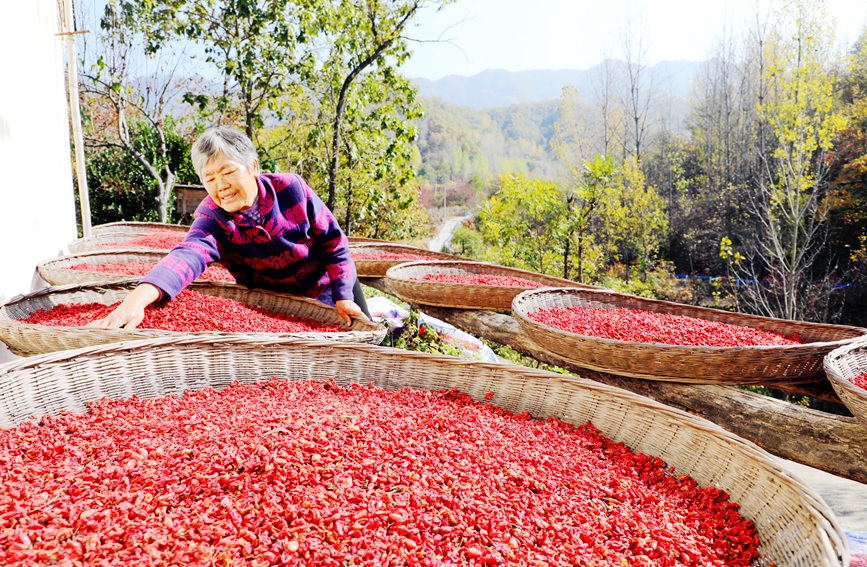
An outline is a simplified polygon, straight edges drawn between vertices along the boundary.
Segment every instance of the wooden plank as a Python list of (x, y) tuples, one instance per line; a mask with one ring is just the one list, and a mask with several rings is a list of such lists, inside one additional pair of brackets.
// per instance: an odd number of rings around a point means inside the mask
[[(852, 418), (814, 410), (730, 386), (698, 385), (630, 378), (578, 368), (559, 357), (540, 348), (526, 335), (513, 317), (496, 312), (416, 306), (429, 315), (445, 321), (469, 333), (510, 347), (539, 361), (568, 369), (583, 377), (628, 390), (703, 417), (729, 431), (753, 442), (774, 455), (843, 477), (867, 484), (867, 430)], [(361, 280), (367, 285), (394, 295), (384, 278)]]

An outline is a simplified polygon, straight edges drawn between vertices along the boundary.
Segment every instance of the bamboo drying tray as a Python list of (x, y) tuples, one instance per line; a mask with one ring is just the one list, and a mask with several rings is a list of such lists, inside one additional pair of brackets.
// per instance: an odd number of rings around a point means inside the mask
[[(124, 299), (138, 284), (138, 279), (128, 279), (123, 281), (85, 284), (74, 284), (48, 288), (14, 297), (0, 307), (0, 338), (15, 355), (26, 356), (99, 344), (172, 335), (239, 335), (247, 333), (201, 332), (185, 333), (153, 329), (107, 329), (83, 327), (57, 327), (19, 322), (40, 309), (48, 309), (60, 304), (100, 303), (109, 305)], [(188, 289), (214, 296), (228, 298), (270, 311), (311, 319), (325, 323), (343, 324), (343, 320), (334, 308), (310, 298), (213, 282), (193, 282)], [(283, 338), (302, 336), (379, 344), (388, 332), (385, 326), (354, 318), (350, 329), (343, 332), (266, 333)]]
[[(85, 238), (79, 238), (66, 245), (69, 252), (74, 254), (92, 251), (100, 251), (110, 247), (113, 248), (123, 248), (131, 250), (160, 250), (164, 253), (168, 253), (168, 249), (143, 246), (126, 245), (127, 242), (139, 237), (146, 236), (153, 233), (147, 231), (139, 232), (128, 231), (126, 232), (106, 232)], [(178, 231), (176, 234), (181, 237), (187, 233)]]
[[(759, 384), (767, 386), (813, 382), (825, 379), (822, 362), (824, 356), (832, 350), (867, 334), (867, 329), (856, 327), (784, 320), (737, 313), (621, 294), (610, 291), (554, 288), (522, 292), (513, 302), (512, 311), (523, 330), (538, 346), (584, 368), (628, 377), (698, 384)], [(528, 313), (552, 307), (632, 308), (680, 315), (754, 328), (789, 335), (797, 333), (806, 344), (787, 346), (717, 347), (671, 345), (660, 343), (644, 343), (599, 338), (563, 331), (529, 319)]]
[[(352, 253), (387, 254), (412, 254), (426, 257), (434, 260), (438, 259), (445, 260), (460, 260), (465, 259), (454, 255), (438, 252), (403, 244), (386, 243), (381, 244), (361, 242), (356, 244), (350, 243), (349, 248)], [(360, 260), (352, 257), (359, 277), (381, 278), (386, 276), (387, 269), (411, 260)]]
[(348, 236), (350, 237), (347, 237), (350, 244), (364, 243), (383, 244), (393, 244), (392, 242), (380, 239), (365, 237)]
[(121, 342), (37, 356), (0, 365), (0, 426), (8, 427), (39, 416), (63, 411), (86, 412), (86, 402), (99, 399), (180, 395), (183, 391), (212, 387), (220, 390), (234, 381), (255, 382), (276, 378), (296, 380), (333, 380), (340, 384), (373, 382), (388, 390), (410, 387), (439, 391), (456, 388), (481, 401), (487, 392), (493, 392), (493, 403), (513, 412), (526, 411), (538, 418), (553, 416), (578, 426), (590, 420), (607, 438), (626, 444), (631, 450), (660, 457), (680, 475), (689, 475), (701, 485), (724, 489), (739, 506), (741, 514), (754, 522), (760, 538), (758, 566), (840, 566), (848, 563), (848, 542), (832, 511), (807, 485), (781, 467), (777, 459), (753, 444), (704, 419), (620, 389), (592, 381), (567, 378), (551, 372), (508, 364), (494, 364), (367, 345), (314, 340), (187, 336)]
[(846, 406), (863, 426), (867, 428), (867, 390), (851, 383), (850, 379), (867, 372), (867, 338), (862, 338), (844, 346), (834, 349), (824, 359), (824, 369), (835, 391)]
[(191, 228), (187, 225), (181, 225), (169, 223), (151, 222), (123, 221), (96, 225), (91, 228), (91, 236), (98, 236), (109, 233), (122, 233), (133, 234), (130, 238), (148, 233), (154, 230), (168, 230), (182, 232), (186, 232)]
[(147, 262), (156, 263), (163, 259), (169, 251), (138, 248), (106, 248), (101, 250), (69, 255), (38, 263), (36, 269), (42, 279), (52, 285), (59, 285), (75, 283), (91, 283), (126, 280), (133, 276), (126, 274), (116, 274), (101, 272), (68, 269), (72, 266), (82, 264), (97, 265), (110, 262), (126, 263), (139, 262)]
[(423, 280), (424, 276), (431, 274), (476, 275), (480, 274), (517, 277), (540, 283), (539, 287), (573, 287), (587, 289), (600, 289), (591, 286), (535, 272), (475, 261), (442, 261), (418, 261), (403, 263), (389, 269), (386, 274), (390, 288), (404, 301), (426, 305), (467, 309), (510, 310), (515, 296), (524, 291), (535, 288), (437, 282)]

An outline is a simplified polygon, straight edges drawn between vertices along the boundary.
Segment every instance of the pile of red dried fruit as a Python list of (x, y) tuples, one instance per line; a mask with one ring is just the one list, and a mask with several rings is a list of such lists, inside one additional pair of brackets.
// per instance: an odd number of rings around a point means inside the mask
[(867, 389), (867, 371), (854, 377), (849, 380), (852, 384), (862, 388)]
[(422, 278), (412, 278), (435, 282), (474, 285), (480, 285), (510, 287), (535, 288), (544, 287), (541, 283), (519, 277), (490, 274), (452, 274), (441, 273), (437, 274), (427, 274)]
[(536, 310), (527, 315), (532, 320), (565, 331), (588, 336), (631, 342), (656, 343), (685, 346), (742, 347), (751, 346), (788, 346), (804, 344), (797, 336), (785, 336), (778, 333), (742, 326), (685, 316), (647, 310), (620, 308), (554, 307)]
[(185, 239), (186, 233), (164, 230), (156, 230), (134, 238), (118, 242), (101, 243), (100, 246), (108, 246), (141, 247), (146, 248), (170, 250)]
[[(185, 332), (203, 332), (207, 331), (253, 333), (347, 332), (347, 328), (310, 319), (269, 311), (228, 298), (214, 296), (187, 289), (178, 294), (173, 300), (152, 305), (146, 309), (144, 319), (138, 328)], [(28, 318), (19, 320), (23, 323), (66, 327), (83, 326), (90, 322), (104, 317), (111, 313), (121, 302), (108, 305), (97, 303), (75, 304), (60, 304), (48, 309), (41, 309), (32, 313)]]
[[(133, 262), (108, 262), (96, 264), (83, 263), (69, 266), (65, 269), (94, 272), (126, 275), (133, 276), (144, 276), (158, 263), (154, 262), (147, 262), (135, 261)], [(237, 283), (233, 275), (222, 265), (214, 263), (208, 266), (204, 273), (199, 276), (198, 280), (231, 283)]]
[(698, 487), (690, 477), (675, 475), (659, 458), (635, 453), (603, 436), (590, 424), (577, 428), (555, 419), (538, 420), (479, 403), (458, 392), (408, 389), (391, 392), (370, 385), (341, 387), (331, 382), (273, 380), (255, 385), (233, 384), (220, 393), (207, 389), (169, 398), (96, 401), (85, 415), (63, 414), (0, 432), (0, 564), (173, 565), (300, 565), (337, 567), (347, 565), (443, 565), (748, 566), (757, 556), (758, 537), (752, 521), (745, 520), (723, 490)]
[(354, 261), (406, 261), (427, 260), (431, 260), (431, 258), (423, 255), (410, 253), (392, 253), (384, 252), (380, 253), (362, 252), (357, 252), (353, 251), (351, 255)]

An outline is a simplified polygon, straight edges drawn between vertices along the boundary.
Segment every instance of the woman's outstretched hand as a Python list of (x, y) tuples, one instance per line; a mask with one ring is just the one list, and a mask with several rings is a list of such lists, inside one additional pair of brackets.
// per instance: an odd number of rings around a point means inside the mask
[(145, 283), (139, 285), (122, 301), (120, 305), (105, 317), (88, 323), (86, 327), (91, 327), (113, 329), (117, 328), (134, 329), (141, 323), (144, 317), (144, 309), (161, 297), (162, 293), (158, 288), (150, 284)]
[(339, 300), (335, 302), (335, 306), (338, 313), (343, 319), (347, 325), (351, 325), (353, 317), (367, 321), (371, 321), (363, 312), (359, 306), (352, 300)]

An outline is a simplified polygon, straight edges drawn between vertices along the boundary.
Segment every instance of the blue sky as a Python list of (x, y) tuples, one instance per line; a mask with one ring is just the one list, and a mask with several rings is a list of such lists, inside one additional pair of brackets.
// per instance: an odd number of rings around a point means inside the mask
[[(618, 39), (628, 20), (633, 20), (636, 29), (643, 29), (650, 64), (660, 60), (704, 60), (723, 29), (722, 21), (741, 22), (755, 10), (755, 0), (458, 0), (439, 12), (426, 9), (406, 35), (425, 40), (446, 39), (452, 43), (412, 43), (413, 57), (403, 68), (407, 76), (435, 79), (451, 74), (470, 76), (486, 69), (496, 68), (515, 71), (534, 69), (587, 69), (607, 57), (618, 58), (622, 42)], [(827, 13), (837, 21), (837, 37), (847, 45), (854, 41), (867, 21), (867, 0), (827, 0)], [(763, 0), (759, 3), (766, 8), (770, 2)]]

